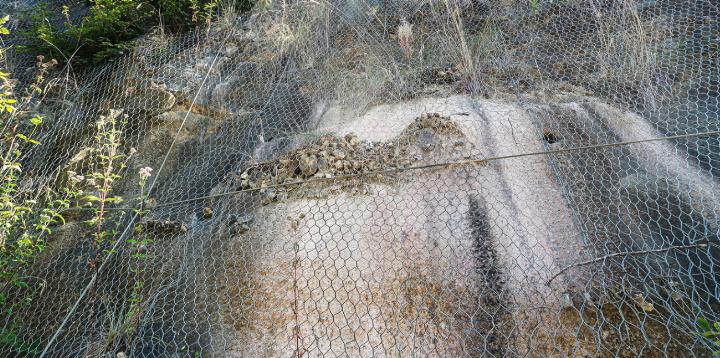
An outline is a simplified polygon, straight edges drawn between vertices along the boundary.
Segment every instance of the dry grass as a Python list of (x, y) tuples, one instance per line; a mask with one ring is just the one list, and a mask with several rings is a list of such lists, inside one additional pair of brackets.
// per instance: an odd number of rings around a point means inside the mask
[(663, 42), (672, 35), (670, 29), (665, 26), (662, 19), (645, 20), (641, 18), (634, 3), (627, 0), (616, 11), (605, 14), (596, 9), (595, 16), (599, 19), (598, 23), (599, 27), (596, 35), (598, 44), (593, 56), (595, 63), (596, 71), (590, 75), (588, 80), (596, 86), (614, 87), (621, 91), (625, 90), (636, 96), (638, 100), (655, 107), (661, 96), (662, 85), (658, 86), (658, 76), (664, 71), (660, 68)]

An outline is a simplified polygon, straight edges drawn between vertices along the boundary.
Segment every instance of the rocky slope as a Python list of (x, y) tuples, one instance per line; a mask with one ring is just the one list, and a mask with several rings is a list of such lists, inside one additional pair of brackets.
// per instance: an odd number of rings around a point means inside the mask
[[(81, 172), (92, 163), (82, 152), (91, 143), (94, 120), (111, 109), (122, 110), (130, 120), (124, 129), (123, 148), (138, 150), (115, 190), (135, 206), (139, 167), (155, 167), (147, 215), (130, 220), (132, 213), (116, 215), (119, 240), (107, 256), (107, 269), (94, 275), (83, 259), (90, 251), (80, 212), (58, 230), (36, 266), (37, 276), (45, 278), (43, 317), (24, 311), (29, 339), (42, 341), (62, 327), (51, 355), (107, 355), (312, 356), (329, 355), (472, 356), (642, 354), (680, 355), (696, 348), (686, 328), (689, 316), (674, 315), (712, 301), (717, 284), (697, 273), (710, 272), (716, 249), (612, 256), (599, 263), (564, 269), (569, 265), (606, 255), (687, 245), (718, 237), (720, 191), (713, 173), (714, 154), (696, 157), (685, 141), (662, 140), (617, 146), (609, 144), (663, 136), (658, 120), (607, 103), (579, 88), (558, 85), (557, 92), (519, 91), (482, 96), (461, 94), (455, 76), (430, 84), (414, 98), (384, 98), (381, 89), (368, 107), (352, 106), (357, 94), (330, 92), (312, 79), (322, 76), (302, 55), (267, 45), (285, 30), (271, 27), (276, 36), (268, 40), (250, 21), (241, 26), (222, 27), (169, 41), (162, 37), (145, 39), (132, 55), (89, 75), (87, 83), (54, 114), (28, 169), (33, 175), (28, 188), (61, 179), (68, 168)], [(132, 318), (134, 330), (126, 330), (131, 297), (140, 282), (142, 313)], [(687, 123), (672, 135), (693, 132)], [(139, 247), (128, 238), (149, 241)], [(335, 32), (333, 42), (345, 41)], [(137, 252), (147, 258), (138, 264)]]

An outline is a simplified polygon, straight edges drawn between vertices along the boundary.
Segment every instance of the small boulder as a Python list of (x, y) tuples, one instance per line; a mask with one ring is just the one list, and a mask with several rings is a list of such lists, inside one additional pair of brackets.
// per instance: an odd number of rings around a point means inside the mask
[(210, 219), (213, 215), (213, 209), (210, 207), (205, 207), (203, 210), (203, 218), (208, 219)]
[(348, 133), (345, 137), (345, 139), (352, 147), (356, 147), (360, 144), (360, 140), (358, 137), (355, 133), (351, 132), (352, 133)]
[(333, 155), (336, 160), (341, 160), (346, 158), (346, 152), (340, 149), (336, 149), (334, 150), (333, 151)]
[(305, 177), (309, 177), (315, 174), (318, 170), (318, 163), (317, 158), (313, 155), (305, 155), (300, 159), (299, 165), (301, 172)]
[(420, 148), (425, 151), (432, 151), (436, 146), (438, 141), (435, 135), (432, 131), (427, 129), (424, 129), (418, 133), (417, 139), (417, 143)]
[(250, 224), (253, 222), (254, 218), (253, 216), (248, 214), (249, 215), (231, 215), (228, 224), (231, 228), (231, 232), (234, 234), (241, 234), (245, 233), (250, 230)]

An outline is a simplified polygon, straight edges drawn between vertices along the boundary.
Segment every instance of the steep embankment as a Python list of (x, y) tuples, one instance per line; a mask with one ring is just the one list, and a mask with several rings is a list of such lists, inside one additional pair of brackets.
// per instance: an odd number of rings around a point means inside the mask
[[(122, 110), (129, 118), (123, 134), (123, 148), (138, 150), (114, 190), (135, 205), (139, 167), (155, 167), (149, 211), (139, 222), (131, 245), (124, 235), (96, 279), (86, 263), (91, 250), (80, 212), (53, 237), (35, 268), (47, 282), (42, 295), (53, 313), (39, 320), (33, 312), (21, 312), (36, 339), (51, 336), (74, 307), (53, 351), (57, 355), (117, 353), (162, 356), (200, 352), (219, 356), (368, 355), (593, 355), (623, 351), (682, 354), (676, 344), (687, 336), (668, 323), (689, 305), (686, 292), (708, 301), (717, 288), (695, 273), (708, 269), (709, 254), (670, 253), (657, 256), (613, 256), (601, 263), (562, 271), (567, 265), (613, 253), (664, 248), (714, 237), (718, 226), (718, 190), (716, 180), (677, 142), (663, 141), (576, 150), (580, 147), (659, 137), (658, 126), (646, 118), (574, 92), (550, 95), (530, 91), (508, 95), (496, 91), (492, 99), (457, 94), (459, 77), (440, 69), (446, 76), (419, 89), (407, 101), (394, 87), (392, 71), (367, 75), (374, 64), (355, 47), (343, 53), (360, 58), (331, 79), (315, 67), (322, 61), (286, 50), (287, 30), (268, 23), (264, 38), (249, 19), (246, 28), (227, 26), (174, 39), (148, 38), (130, 56), (90, 74), (90, 80), (52, 116), (28, 167), (36, 183), (62, 178), (67, 168), (80, 172), (94, 164), (82, 152), (93, 142), (94, 120), (111, 109)], [(344, 87), (331, 83), (345, 76), (376, 105), (366, 109), (342, 107), (359, 94), (338, 94)], [(134, 297), (141, 296), (141, 313), (133, 317), (132, 330), (123, 331)], [(120, 230), (136, 225), (117, 213)], [(451, 95), (422, 98), (425, 89)], [(336, 59), (336, 53), (329, 51), (322, 60)], [(333, 41), (346, 41), (338, 30)]]
[[(347, 353), (360, 356), (389, 353), (430, 355), (526, 353), (538, 349), (549, 352), (557, 337), (565, 337), (560, 349), (591, 354), (593, 337), (578, 336), (571, 326), (562, 326), (557, 316), (568, 303), (567, 292), (580, 296), (579, 306), (592, 304), (591, 291), (579, 292), (593, 268), (569, 271), (550, 288), (545, 283), (564, 266), (602, 249), (597, 240), (618, 245), (653, 245), (646, 237), (587, 227), (600, 216), (623, 215), (608, 226), (639, 225), (628, 206), (634, 203), (625, 199), (598, 210), (597, 193), (628, 193), (627, 180), (613, 165), (626, 167), (644, 163), (650, 177), (663, 169), (677, 174), (673, 180), (693, 188), (709, 200), (706, 177), (675, 172), (679, 165), (687, 169), (693, 165), (676, 155), (647, 159), (660, 144), (648, 143), (617, 157), (615, 163), (571, 168), (574, 162), (601, 161), (602, 149), (554, 156), (539, 155), (471, 163), (463, 162), (467, 158), (488, 158), (574, 147), (573, 137), (601, 133), (566, 128), (562, 125), (583, 123), (584, 112), (569, 112), (581, 108), (595, 108), (593, 124), (612, 128), (621, 120), (630, 130), (649, 126), (640, 117), (600, 104), (592, 98), (558, 99), (553, 106), (524, 105), (457, 96), (440, 99), (427, 99), (376, 107), (359, 117), (344, 116), (342, 108), (331, 108), (316, 119), (315, 130), (286, 141), (294, 144), (259, 164), (239, 165), (213, 193), (260, 189), (219, 199), (212, 205), (215, 217), (207, 225), (220, 227), (214, 234), (223, 247), (221, 265), (199, 275), (216, 279), (223, 328), (214, 332), (234, 355), (276, 356), (297, 351), (310, 355)], [(613, 173), (602, 188), (589, 188), (598, 177), (582, 173), (591, 170)], [(538, 113), (558, 113), (564, 109), (565, 117), (539, 118)], [(464, 163), (429, 168), (405, 169), (450, 162)], [(663, 332), (659, 326), (647, 333), (661, 340)], [(552, 139), (542, 128), (559, 128)], [(421, 114), (429, 108), (442, 116)], [(604, 135), (613, 137), (617, 132), (608, 129)]]

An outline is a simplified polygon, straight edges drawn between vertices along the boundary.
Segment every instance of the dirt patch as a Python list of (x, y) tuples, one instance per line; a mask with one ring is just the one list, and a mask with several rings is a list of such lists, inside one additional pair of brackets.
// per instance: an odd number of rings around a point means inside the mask
[[(295, 243), (283, 241), (263, 250), (255, 251), (256, 257), (232, 257), (227, 262), (228, 271), (234, 272), (238, 279), (226, 292), (227, 309), (223, 314), (225, 324), (233, 328), (238, 336), (230, 352), (239, 356), (304, 356), (317, 354), (363, 356), (397, 351), (402, 355), (418, 354), (422, 356), (456, 356), (468, 352), (482, 352), (485, 346), (499, 343), (483, 337), (485, 330), (493, 330), (493, 320), (482, 320), (483, 324), (477, 324), (477, 312), (483, 311), (478, 305), (482, 303), (472, 282), (459, 283), (448, 279), (431, 260), (424, 259), (423, 249), (413, 246), (423, 240), (413, 233), (408, 233), (387, 252), (373, 252), (368, 248), (386, 241), (380, 237), (375, 244), (367, 243), (363, 253), (370, 256), (367, 261), (386, 262), (384, 266), (368, 272), (375, 265), (346, 259), (343, 254), (333, 258), (328, 252), (313, 253), (308, 251), (308, 239), (295, 238)], [(353, 268), (356, 264), (364, 268)]]
[(567, 308), (560, 312), (559, 319), (563, 326), (569, 331), (574, 331), (574, 335), (558, 336), (553, 343), (555, 352), (559, 349), (568, 353), (577, 352), (579, 347), (584, 347), (584, 354), (592, 353), (592, 356), (609, 357), (634, 357), (645, 356), (649, 357), (660, 356), (680, 357), (688, 355), (690, 349), (697, 356), (708, 355), (706, 351), (699, 350), (700, 347), (692, 348), (692, 331), (683, 332), (674, 327), (668, 327), (668, 318), (663, 312), (643, 312), (636, 302), (630, 301), (621, 301), (614, 303), (604, 304), (597, 308), (583, 307), (575, 307)]

